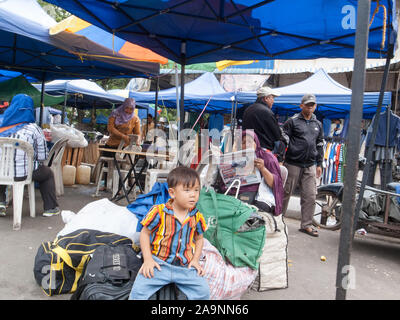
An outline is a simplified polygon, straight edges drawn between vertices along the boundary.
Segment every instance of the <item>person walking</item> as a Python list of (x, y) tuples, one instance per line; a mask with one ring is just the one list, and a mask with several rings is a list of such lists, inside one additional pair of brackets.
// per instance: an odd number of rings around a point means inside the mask
[(301, 204), (301, 228), (298, 230), (311, 236), (318, 237), (318, 231), (312, 227), (312, 218), (315, 210), (316, 190), (316, 179), (320, 177), (322, 173), (323, 147), (323, 128), (321, 123), (314, 114), (317, 105), (315, 94), (307, 94), (302, 97), (300, 106), (301, 112), (288, 119), (283, 125), (283, 129), (289, 138), (289, 145), (285, 157), (284, 165), (288, 171), (288, 177), (284, 187), (283, 214), (285, 214), (288, 206), (289, 200), (294, 189), (299, 184)]
[(271, 110), (273, 106), (275, 97), (280, 96), (278, 92), (268, 87), (261, 87), (257, 92), (257, 98), (256, 102), (247, 108), (243, 113), (242, 126), (242, 130), (254, 130), (259, 140), (261, 147), (270, 151), (276, 155), (279, 162), (282, 162), (286, 147), (288, 143), (288, 139), (280, 127), (274, 114)]

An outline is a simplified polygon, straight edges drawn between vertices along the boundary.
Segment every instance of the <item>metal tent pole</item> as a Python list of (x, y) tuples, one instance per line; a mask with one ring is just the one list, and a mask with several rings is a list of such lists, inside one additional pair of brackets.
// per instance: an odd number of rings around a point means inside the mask
[(64, 103), (62, 109), (62, 113), (61, 124), (64, 124), (65, 111), (66, 107), (67, 95), (67, 91), (65, 91), (64, 96)]
[(355, 212), (354, 219), (353, 238), (354, 236), (354, 231), (357, 225), (358, 220), (365, 188), (368, 178), (370, 169), (372, 164), (373, 146), (375, 143), (382, 107), (384, 94), (388, 78), (390, 66), (390, 61), (393, 51), (393, 46), (391, 46), (388, 51), (389, 51), (386, 61), (384, 72), (381, 84), (380, 94), (378, 100), (378, 104), (374, 121), (373, 125), (373, 129), (371, 134), (369, 143), (369, 147), (367, 151), (367, 161), (363, 171), (363, 175), (360, 189), (357, 202)]
[[(155, 106), (154, 123), (154, 128), (157, 129), (157, 120), (158, 108), (158, 104), (159, 86), (159, 77), (157, 77), (156, 84), (155, 102)], [(149, 122), (148, 124), (147, 122), (147, 131), (148, 131)], [(149, 109), (146, 110), (148, 110), (147, 115), (148, 116)], [(153, 137), (155, 138), (154, 135)], [(147, 134), (147, 132), (145, 133)], [(147, 118), (148, 120), (148, 117)]]
[(352, 81), (352, 93), (348, 139), (347, 165), (345, 177), (343, 196), (342, 215), (342, 222), (338, 255), (337, 273), (336, 282), (336, 300), (345, 300), (347, 291), (349, 287), (351, 279), (350, 274), (351, 271), (350, 260), (352, 245), (354, 214), (356, 189), (356, 182), (358, 170), (358, 160), (360, 144), (361, 126), (363, 103), (363, 99), (365, 80), (365, 67), (368, 44), (368, 28), (370, 13), (370, 8), (371, 0), (358, 0), (357, 20), (354, 55), (354, 69)]
[(39, 122), (39, 126), (42, 127), (43, 119), (44, 103), (44, 99), (45, 83), (46, 73), (43, 73), (41, 88), (41, 96), (40, 105)]

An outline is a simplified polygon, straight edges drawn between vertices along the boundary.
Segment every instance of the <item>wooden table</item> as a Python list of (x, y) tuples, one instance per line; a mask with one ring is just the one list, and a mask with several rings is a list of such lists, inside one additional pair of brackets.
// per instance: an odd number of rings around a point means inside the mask
[[(125, 197), (129, 205), (130, 201), (129, 198), (129, 194), (136, 185), (138, 185), (141, 191), (144, 192), (144, 188), (140, 185), (139, 178), (143, 173), (144, 169), (148, 166), (148, 160), (151, 159), (169, 160), (170, 156), (167, 154), (151, 153), (149, 152), (135, 151), (119, 149), (99, 148), (99, 151), (103, 151), (110, 152), (114, 153), (114, 165), (117, 170), (119, 177), (119, 185), (118, 190), (114, 196), (109, 200), (113, 201), (117, 201), (125, 196)], [(125, 178), (123, 178), (121, 172), (119, 164), (116, 158), (116, 153), (127, 154), (130, 162), (130, 168)], [(128, 191), (126, 190), (125, 185), (126, 180), (127, 180), (133, 171), (135, 180), (131, 187), (130, 187)], [(144, 158), (145, 162), (141, 169), (139, 173), (136, 172), (135, 167), (139, 158)], [(118, 195), (122, 188), (124, 195), (120, 196)], [(131, 156), (137, 156), (133, 162)]]

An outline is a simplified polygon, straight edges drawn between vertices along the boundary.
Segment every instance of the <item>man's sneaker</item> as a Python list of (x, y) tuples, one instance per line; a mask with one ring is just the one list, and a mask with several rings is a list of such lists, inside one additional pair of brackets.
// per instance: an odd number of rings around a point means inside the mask
[(0, 202), (0, 217), (2, 217), (6, 216), (6, 203), (4, 202)]
[(60, 210), (58, 207), (56, 207), (52, 209), (45, 210), (42, 215), (46, 217), (54, 216), (60, 214), (61, 211)]

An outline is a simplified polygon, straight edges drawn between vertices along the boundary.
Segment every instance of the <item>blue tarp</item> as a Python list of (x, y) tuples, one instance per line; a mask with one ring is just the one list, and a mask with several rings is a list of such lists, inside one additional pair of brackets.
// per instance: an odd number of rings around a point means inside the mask
[[(103, 124), (107, 125), (108, 123), (108, 117), (107, 117), (104, 115), (98, 115), (96, 118), (96, 124)], [(82, 123), (89, 124), (91, 123), (91, 118), (83, 118), (82, 121)]]
[[(274, 89), (282, 95), (275, 98), (273, 109), (274, 112), (284, 115), (300, 112), (299, 106), (303, 95), (307, 93), (312, 93), (316, 95), (318, 107), (316, 111), (325, 117), (332, 118), (343, 118), (350, 113), (352, 90), (333, 80), (323, 69), (319, 69), (315, 74), (303, 81), (287, 86), (276, 88)], [(379, 92), (364, 92), (364, 105), (363, 114), (364, 118), (372, 118), (376, 111), (376, 107), (378, 104)], [(253, 103), (256, 99), (256, 92), (238, 92), (236, 96), (237, 100), (241, 103)], [(391, 92), (384, 92), (383, 105), (391, 105)]]
[[(0, 82), (6, 81), (17, 77), (22, 75), (22, 73), (14, 71), (4, 70), (0, 70)], [(37, 79), (27, 76), (24, 77), (30, 82), (37, 81)]]
[[(164, 183), (156, 182), (149, 193), (137, 196), (136, 200), (132, 203), (127, 206), (127, 210), (128, 208), (137, 218), (140, 223), (142, 220), (149, 211), (153, 205), (162, 204), (167, 202), (170, 198), (168, 191), (168, 185), (165, 181)], [(137, 231), (140, 231), (142, 229), (142, 225), (139, 223), (137, 225)]]
[[(294, 1), (282, 0), (269, 1), (253, 0), (198, 0), (188, 1), (166, 0), (126, 0), (122, 1), (86, 0), (75, 1), (59, 0), (46, 0), (65, 9), (75, 15), (126, 40), (150, 49), (161, 55), (181, 64), (189, 64), (227, 60), (315, 59), (320, 57), (331, 58), (353, 58), (354, 49), (358, 0), (298, 0)], [(382, 0), (378, 2), (371, 1), (370, 18), (374, 14), (368, 39), (368, 58), (384, 58), (387, 52), (390, 40), (396, 40), (397, 24), (395, 0)], [(386, 10), (380, 7), (378, 13), (373, 14), (377, 4), (384, 6)], [(386, 20), (386, 33), (382, 29)], [(386, 40), (382, 49), (382, 39)]]
[[(49, 23), (44, 23), (50, 17), (40, 8), (36, 1), (30, 0), (14, 0), (12, 1), (0, 1), (0, 67), (6, 66), (12, 70), (33, 76), (38, 80), (47, 79), (99, 78), (122, 77), (146, 77), (159, 74), (159, 65), (154, 63), (135, 61), (126, 61), (125, 57), (93, 42), (84, 37), (64, 31), (53, 36), (49, 35)], [(32, 17), (31, 11), (37, 12), (41, 16)]]

